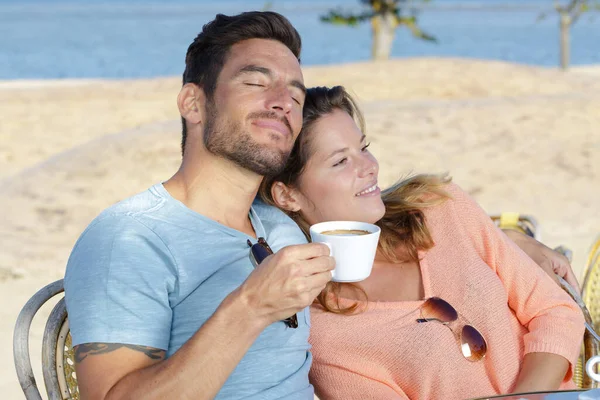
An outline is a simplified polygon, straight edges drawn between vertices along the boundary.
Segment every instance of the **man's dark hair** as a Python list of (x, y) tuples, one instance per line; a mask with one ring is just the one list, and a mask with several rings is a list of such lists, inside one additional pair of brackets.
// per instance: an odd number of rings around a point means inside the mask
[[(254, 11), (231, 16), (217, 14), (214, 20), (204, 25), (202, 30), (188, 48), (185, 61), (186, 67), (183, 76), (183, 84), (190, 83), (196, 84), (203, 89), (208, 101), (212, 101), (218, 77), (225, 63), (231, 47), (238, 42), (250, 39), (269, 39), (278, 41), (285, 45), (300, 61), (301, 41), (300, 36), (289, 20), (280, 14), (268, 11), (264, 12)], [(182, 154), (184, 154), (187, 131), (185, 120), (182, 116)]]

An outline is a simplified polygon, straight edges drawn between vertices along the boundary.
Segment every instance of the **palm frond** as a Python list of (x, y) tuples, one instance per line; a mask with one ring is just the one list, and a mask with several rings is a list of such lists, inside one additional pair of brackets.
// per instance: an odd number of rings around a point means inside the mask
[(401, 17), (397, 18), (398, 25), (402, 25), (406, 26), (414, 37), (427, 41), (433, 42), (437, 43), (437, 38), (434, 36), (423, 31), (417, 24), (416, 17), (412, 16), (410, 17)]
[(331, 10), (325, 15), (320, 16), (320, 20), (323, 22), (330, 23), (336, 25), (356, 26), (360, 23), (369, 20), (374, 16), (373, 12), (365, 12), (360, 14), (356, 14), (348, 13), (338, 9), (339, 10)]

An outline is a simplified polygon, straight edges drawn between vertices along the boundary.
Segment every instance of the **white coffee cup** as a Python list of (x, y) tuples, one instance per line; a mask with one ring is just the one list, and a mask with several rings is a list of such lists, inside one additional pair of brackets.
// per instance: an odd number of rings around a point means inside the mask
[[(313, 242), (327, 243), (331, 250), (331, 255), (336, 259), (336, 266), (332, 273), (332, 280), (336, 282), (355, 282), (364, 280), (370, 275), (375, 257), (379, 238), (381, 230), (377, 225), (361, 222), (349, 221), (329, 221), (316, 224), (310, 227), (310, 235)], [(340, 232), (336, 233), (325, 234), (322, 232), (330, 232), (332, 231), (366, 231), (366, 234), (354, 234), (347, 232), (344, 234)]]

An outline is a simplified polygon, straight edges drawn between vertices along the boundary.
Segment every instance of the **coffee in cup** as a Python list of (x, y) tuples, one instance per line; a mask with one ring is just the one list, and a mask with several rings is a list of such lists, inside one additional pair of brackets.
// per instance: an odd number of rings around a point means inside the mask
[(321, 232), (321, 234), (326, 235), (344, 236), (363, 235), (369, 234), (370, 232), (366, 230), (352, 229), (337, 229), (335, 230), (329, 230)]
[(319, 242), (327, 244), (331, 250), (331, 255), (335, 258), (336, 266), (332, 273), (332, 280), (336, 282), (355, 282), (364, 280), (370, 275), (374, 260), (380, 234), (380, 228), (376, 225), (362, 222), (348, 221), (329, 221), (310, 226), (310, 234), (312, 242)]

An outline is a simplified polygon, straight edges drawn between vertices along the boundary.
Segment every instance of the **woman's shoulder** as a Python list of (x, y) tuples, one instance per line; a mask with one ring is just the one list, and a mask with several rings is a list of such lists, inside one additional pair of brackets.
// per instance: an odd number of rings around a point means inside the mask
[(432, 204), (432, 206), (424, 207), (423, 211), (430, 226), (435, 225), (452, 225), (458, 223), (462, 225), (472, 222), (480, 217), (481, 209), (474, 199), (462, 188), (457, 184), (453, 182), (448, 182), (441, 188), (445, 195), (443, 200), (436, 202), (436, 198), (440, 198), (435, 194), (428, 194), (423, 199), (424, 203)]
[(467, 191), (466, 191), (460, 186), (456, 183), (452, 181), (448, 182), (444, 188), (451, 196), (453, 199), (458, 198), (462, 198), (468, 196)]
[(400, 180), (385, 190), (382, 195), (383, 200), (391, 205), (396, 204), (402, 204), (404, 209), (414, 207), (419, 208), (439, 203), (449, 196), (446, 189), (452, 185), (451, 180), (446, 174), (418, 174)]
[(477, 204), (469, 193), (455, 182), (450, 181), (441, 186), (439, 191), (425, 193), (422, 197), (422, 201), (425, 203), (429, 203), (434, 202), (442, 197), (443, 201), (439, 201), (439, 205), (443, 208), (454, 207), (464, 208), (463, 207), (469, 208)]

